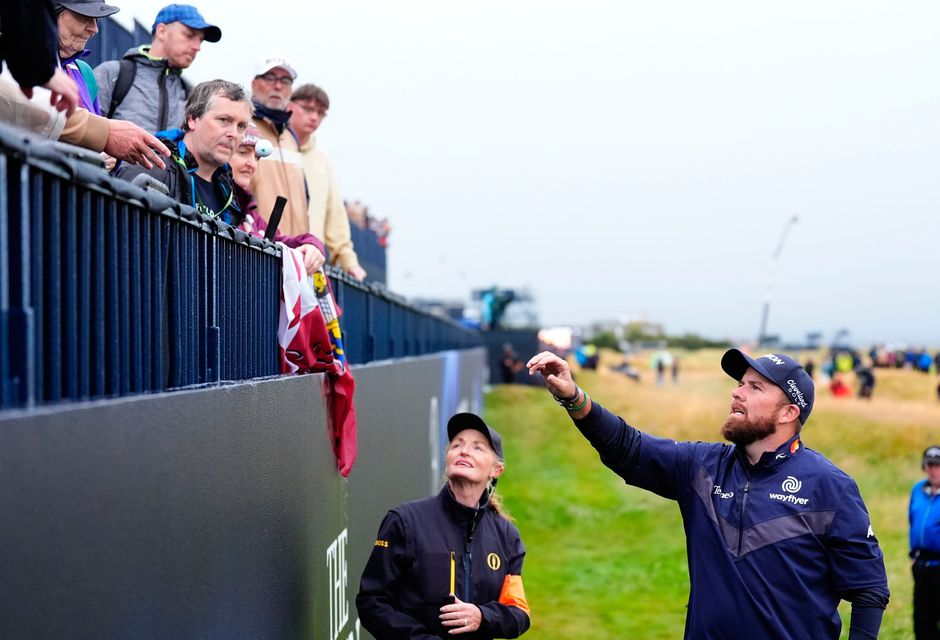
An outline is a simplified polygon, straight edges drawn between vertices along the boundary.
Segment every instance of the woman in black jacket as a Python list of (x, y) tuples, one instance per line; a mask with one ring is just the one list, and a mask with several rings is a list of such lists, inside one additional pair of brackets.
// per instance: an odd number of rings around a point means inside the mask
[(356, 602), (362, 626), (380, 640), (449, 638), (459, 634), (466, 638), (516, 638), (528, 629), (530, 622), (521, 576), (525, 550), (518, 531), (503, 511), (493, 488), (504, 469), (501, 436), (475, 414), (461, 413), (450, 418), (447, 428), (449, 443), (445, 458), (446, 485), (437, 496), (400, 505), (388, 512), (379, 529), (377, 540), (363, 573)]

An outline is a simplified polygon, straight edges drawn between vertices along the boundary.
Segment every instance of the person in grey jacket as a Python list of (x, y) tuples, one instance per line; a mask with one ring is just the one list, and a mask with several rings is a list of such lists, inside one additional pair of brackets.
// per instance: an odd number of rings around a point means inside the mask
[(159, 11), (152, 28), (153, 40), (151, 44), (129, 49), (120, 61), (115, 60), (101, 63), (94, 71), (99, 87), (98, 99), (104, 116), (132, 121), (151, 133), (177, 128), (183, 125), (185, 105), (188, 92), (181, 76), (182, 71), (193, 63), (203, 41), (218, 42), (221, 37), (221, 29), (205, 21), (197, 9), (190, 5), (170, 4)]

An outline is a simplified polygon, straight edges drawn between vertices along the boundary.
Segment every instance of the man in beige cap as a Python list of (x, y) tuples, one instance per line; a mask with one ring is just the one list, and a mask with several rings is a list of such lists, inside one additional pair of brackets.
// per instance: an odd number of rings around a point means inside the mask
[(278, 196), (286, 197), (287, 201), (278, 229), (288, 235), (298, 235), (308, 231), (307, 212), (309, 192), (305, 177), (299, 142), (289, 128), (290, 114), (288, 108), (291, 89), (297, 74), (292, 65), (283, 57), (269, 56), (258, 63), (251, 85), (254, 114), (253, 123), (263, 138), (271, 143), (273, 149), (271, 154), (260, 159), (251, 186), (261, 215), (268, 219)]

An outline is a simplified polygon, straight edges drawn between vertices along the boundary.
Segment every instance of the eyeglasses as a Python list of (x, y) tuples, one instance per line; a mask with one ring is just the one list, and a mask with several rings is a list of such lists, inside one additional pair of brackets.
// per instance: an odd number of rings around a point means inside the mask
[(278, 76), (274, 74), (269, 72), (258, 76), (257, 77), (261, 79), (270, 84), (280, 83), (285, 86), (291, 86), (293, 82), (293, 78), (289, 76)]

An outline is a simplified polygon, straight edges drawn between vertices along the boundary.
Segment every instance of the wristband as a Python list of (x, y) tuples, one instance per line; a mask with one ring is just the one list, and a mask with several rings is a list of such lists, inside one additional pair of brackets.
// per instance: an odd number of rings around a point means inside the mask
[(567, 406), (565, 407), (568, 412), (575, 412), (579, 411), (585, 407), (587, 403), (588, 399), (588, 394), (582, 390), (583, 398), (580, 404), (576, 406)]
[(565, 397), (560, 397), (556, 395), (552, 394), (555, 401), (561, 406), (566, 407), (571, 404), (575, 402), (579, 399), (581, 391), (580, 387), (576, 386), (575, 392), (571, 396)]
[(554, 395), (556, 402), (568, 411), (575, 411), (579, 410), (585, 406), (587, 401), (587, 394), (580, 387), (576, 387), (576, 391), (572, 396), (565, 398), (560, 398)]

